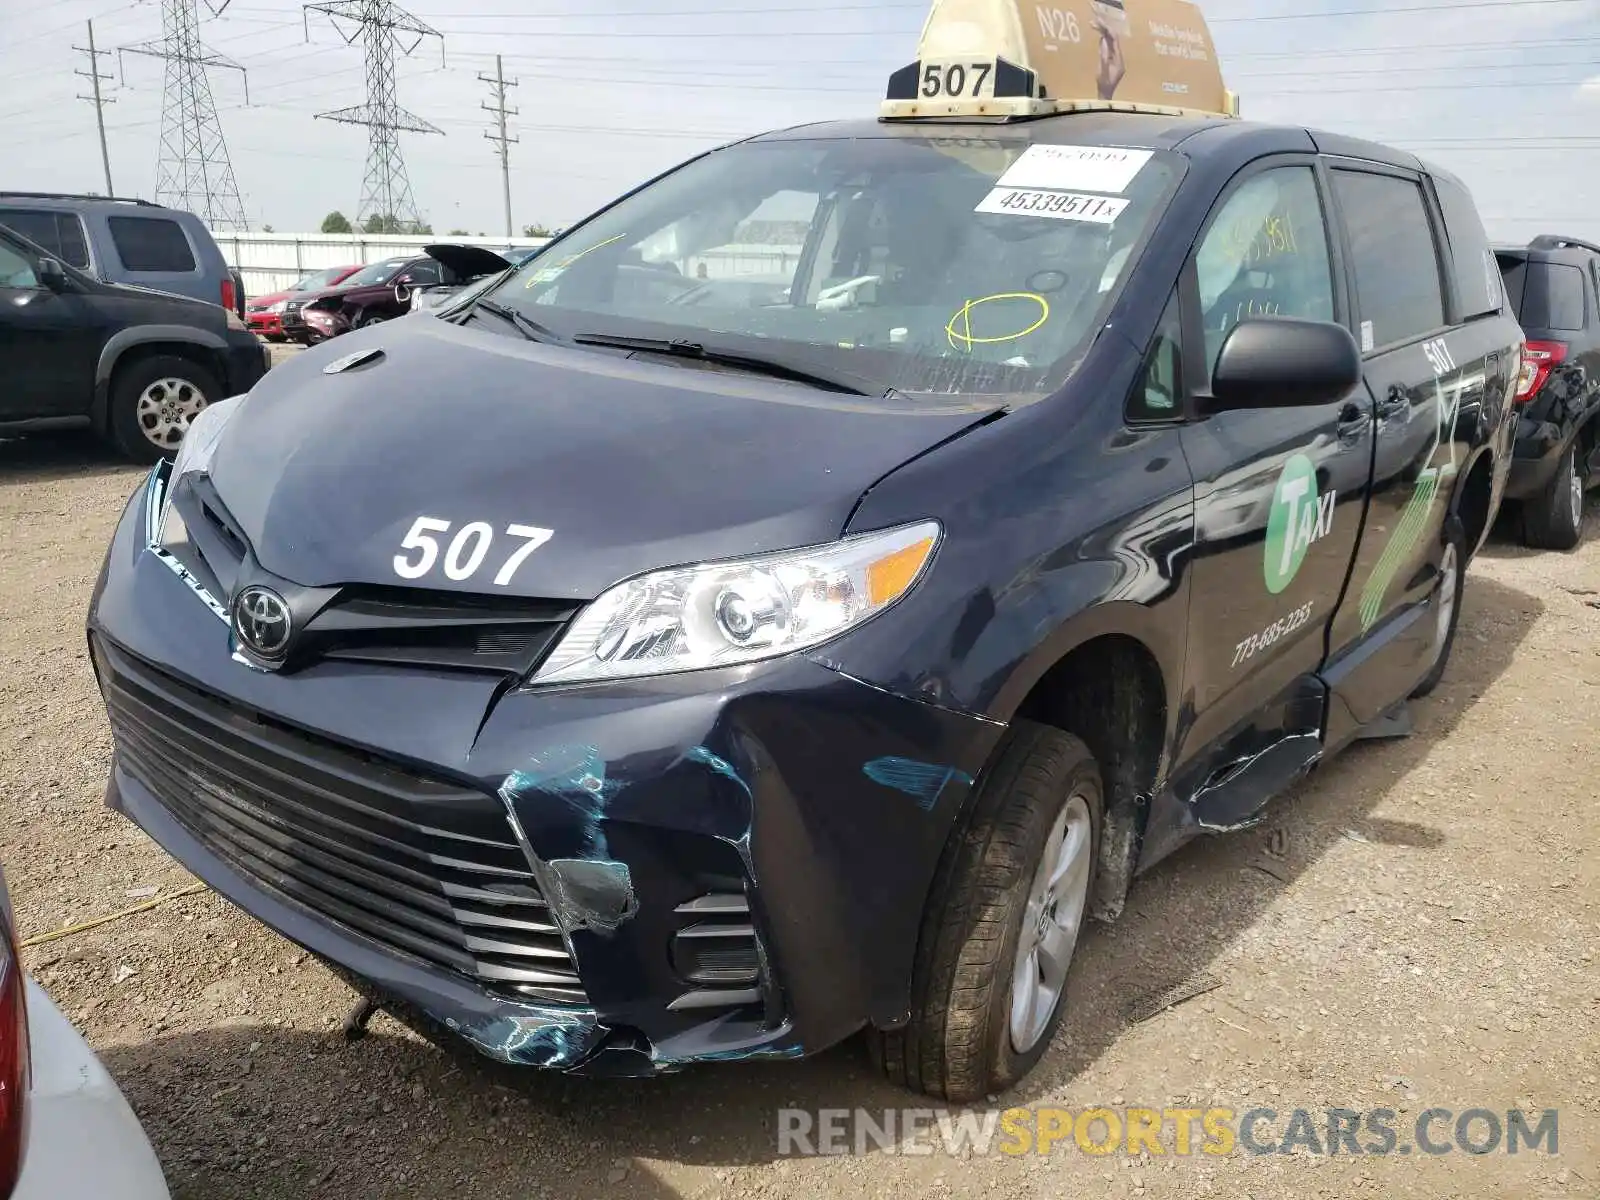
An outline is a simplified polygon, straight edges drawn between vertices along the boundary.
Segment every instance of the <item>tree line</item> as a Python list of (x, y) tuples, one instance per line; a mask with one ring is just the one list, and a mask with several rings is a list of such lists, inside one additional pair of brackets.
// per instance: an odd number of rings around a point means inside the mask
[[(362, 223), (360, 232), (370, 235), (434, 235), (434, 230), (430, 224), (403, 220), (392, 215), (386, 216), (375, 214)], [(356, 232), (352, 223), (342, 212), (335, 210), (327, 215), (321, 223), (320, 232), (324, 234), (350, 234)], [(523, 238), (549, 238), (555, 232), (540, 223), (523, 227)], [(458, 237), (475, 236), (465, 229), (451, 229), (448, 235)], [(480, 231), (476, 236), (483, 237), (489, 236)]]

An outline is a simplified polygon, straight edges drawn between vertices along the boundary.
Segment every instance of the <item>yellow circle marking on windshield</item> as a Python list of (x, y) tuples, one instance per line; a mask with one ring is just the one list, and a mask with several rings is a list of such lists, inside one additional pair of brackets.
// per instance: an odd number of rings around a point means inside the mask
[[(969, 300), (952, 317), (945, 328), (952, 348), (971, 350), (974, 346), (1004, 343), (1025, 337), (1041, 328), (1050, 318), (1050, 304), (1044, 296), (1029, 292), (995, 294)], [(976, 337), (972, 334), (972, 311), (980, 306), (995, 302), (1016, 300), (1031, 301), (1038, 305), (1041, 314), (1034, 323), (1019, 331), (998, 336)]]

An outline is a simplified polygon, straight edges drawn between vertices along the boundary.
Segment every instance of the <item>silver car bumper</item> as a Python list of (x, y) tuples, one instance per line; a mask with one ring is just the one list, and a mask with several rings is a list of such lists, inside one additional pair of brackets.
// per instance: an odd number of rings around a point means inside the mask
[(28, 1139), (21, 1179), (11, 1200), (170, 1200), (170, 1193), (153, 1150), (139, 1122), (102, 1063), (43, 990), (29, 978), (26, 989), (33, 1071)]

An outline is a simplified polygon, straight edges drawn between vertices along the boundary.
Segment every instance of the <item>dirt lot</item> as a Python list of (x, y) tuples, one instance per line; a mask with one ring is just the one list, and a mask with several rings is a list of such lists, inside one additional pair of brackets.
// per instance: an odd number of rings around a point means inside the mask
[[(1356, 747), (1282, 805), (1264, 828), (1191, 846), (1137, 885), (1123, 923), (1086, 941), (1068, 1027), (1015, 1103), (1302, 1108), (1560, 1108), (1560, 1154), (1351, 1157), (1095, 1158), (1067, 1148), (1046, 1159), (871, 1156), (800, 1160), (777, 1156), (777, 1107), (885, 1109), (917, 1102), (881, 1084), (855, 1045), (800, 1064), (708, 1068), (658, 1081), (611, 1083), (532, 1075), (512, 1089), (453, 1063), (381, 1016), (367, 1041), (345, 1045), (336, 1030), (351, 993), (295, 949), (207, 892), (27, 951), (27, 965), (100, 1051), (148, 1127), (178, 1197), (194, 1200), (258, 1197), (847, 1197), (1273, 1196), (1600, 1196), (1597, 928), (1600, 834), (1593, 781), (1600, 699), (1600, 530), (1576, 555), (1529, 556), (1500, 538), (1472, 568), (1455, 663), (1409, 740)], [(0, 444), (0, 846), (24, 937), (134, 905), (144, 889), (179, 890), (192, 880), (158, 848), (101, 804), (111, 742), (84, 654), (81, 617), (111, 527), (139, 474), (74, 438)], [(1130, 1020), (1128, 1002), (1205, 971), (1221, 986), (1145, 1022)]]

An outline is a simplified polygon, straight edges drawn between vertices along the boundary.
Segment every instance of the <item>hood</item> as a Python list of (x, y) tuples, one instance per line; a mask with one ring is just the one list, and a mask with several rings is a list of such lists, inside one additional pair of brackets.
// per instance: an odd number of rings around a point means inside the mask
[(263, 311), (277, 303), (288, 299), (294, 294), (287, 290), (255, 297), (247, 302), (247, 311)]
[(429, 256), (466, 279), (502, 272), (512, 266), (511, 262), (490, 250), (475, 246), (455, 244), (435, 244), (424, 247), (424, 252)]
[[(212, 483), (266, 570), (301, 585), (368, 584), (570, 600), (592, 599), (611, 584), (648, 569), (829, 542), (839, 537), (862, 493), (902, 463), (971, 427), (998, 409), (992, 397), (977, 405), (950, 398), (884, 400), (851, 396), (690, 364), (633, 361), (608, 352), (544, 345), (434, 319), (408, 319), (362, 330), (297, 356), (266, 375), (231, 421), (212, 466)], [(449, 522), (435, 566), (423, 580), (407, 581), (395, 574), (394, 561), (417, 520)], [(442, 568), (453, 533), (477, 521), (489, 526), (493, 539), (478, 571), (456, 582)], [(550, 540), (526, 558), (505, 589), (492, 579), (521, 542), (505, 535), (510, 524), (553, 530)], [(323, 370), (367, 350), (382, 356), (331, 375)]]

